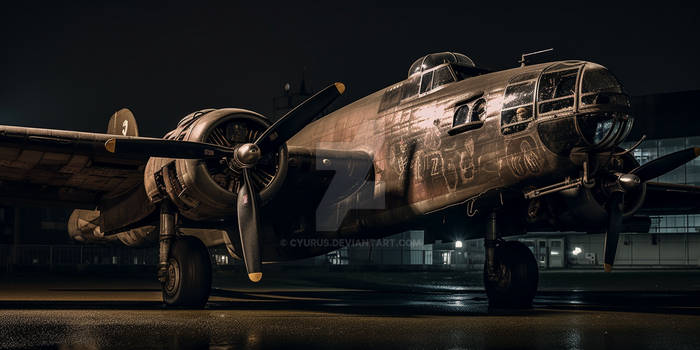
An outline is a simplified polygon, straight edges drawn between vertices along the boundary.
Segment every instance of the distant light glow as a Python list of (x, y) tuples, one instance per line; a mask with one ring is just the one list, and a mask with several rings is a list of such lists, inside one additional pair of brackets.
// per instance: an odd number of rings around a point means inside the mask
[(551, 251), (551, 253), (549, 254), (554, 255), (559, 255), (559, 252), (557, 251)]
[(455, 248), (462, 248), (463, 246), (463, 242), (461, 241), (456, 241), (455, 244)]
[(572, 254), (575, 256), (576, 256), (583, 252), (583, 251), (580, 247), (576, 247), (572, 250)]

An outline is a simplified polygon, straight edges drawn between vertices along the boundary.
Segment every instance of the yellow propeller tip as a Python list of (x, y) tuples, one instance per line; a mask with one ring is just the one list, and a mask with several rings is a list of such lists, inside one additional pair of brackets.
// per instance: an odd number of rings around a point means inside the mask
[(345, 90), (345, 85), (343, 83), (337, 82), (334, 84), (340, 94), (343, 94)]
[(116, 144), (116, 139), (112, 138), (113, 139), (110, 139), (105, 142), (105, 147), (108, 152), (113, 153), (115, 152)]
[(612, 265), (610, 264), (604, 264), (604, 271), (607, 272), (611, 272), (612, 270)]
[(253, 282), (259, 282), (262, 278), (262, 274), (261, 272), (257, 272), (255, 273), (249, 273), (248, 275), (249, 279)]

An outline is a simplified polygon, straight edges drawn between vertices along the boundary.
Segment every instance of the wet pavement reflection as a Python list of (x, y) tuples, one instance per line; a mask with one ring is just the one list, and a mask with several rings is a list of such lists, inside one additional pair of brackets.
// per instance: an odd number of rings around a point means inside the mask
[[(84, 288), (59, 288), (47, 289), (24, 299), (0, 297), (0, 348), (41, 347), (63, 349), (160, 348), (247, 349), (278, 348), (421, 348), (525, 348), (540, 349), (563, 348), (571, 349), (590, 348), (602, 349), (637, 348), (694, 348), (700, 341), (700, 292), (691, 290), (674, 292), (606, 291), (543, 291), (538, 294), (533, 310), (507, 310), (489, 309), (485, 294), (481, 291), (458, 292), (402, 292), (395, 290), (356, 290), (344, 288), (280, 287), (263, 290), (220, 288), (214, 289), (212, 300), (204, 310), (164, 309), (158, 299), (158, 289)], [(72, 294), (74, 298), (50, 298), (61, 293)]]

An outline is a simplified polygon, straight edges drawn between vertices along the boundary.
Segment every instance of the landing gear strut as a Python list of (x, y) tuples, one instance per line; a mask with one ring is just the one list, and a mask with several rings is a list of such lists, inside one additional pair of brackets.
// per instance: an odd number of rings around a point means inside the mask
[(175, 232), (175, 219), (174, 210), (172, 204), (169, 200), (163, 200), (160, 209), (159, 244), (159, 259), (158, 278), (161, 283), (164, 283), (167, 277), (167, 268), (169, 255), (172, 242), (176, 237)]
[(158, 277), (161, 283), (163, 301), (167, 306), (203, 307), (206, 303), (210, 294), (212, 275), (209, 253), (205, 245), (198, 239), (194, 237), (176, 237), (174, 210), (170, 201), (164, 201), (161, 205), (159, 251), (159, 262)]
[(530, 308), (537, 289), (538, 279), (538, 269), (536, 260), (528, 247), (517, 241), (505, 241), (499, 238), (498, 228), (495, 211), (489, 218), (487, 233), (485, 240), (486, 253), (484, 271), (484, 284), (489, 301), (489, 305), (493, 307), (520, 308)]

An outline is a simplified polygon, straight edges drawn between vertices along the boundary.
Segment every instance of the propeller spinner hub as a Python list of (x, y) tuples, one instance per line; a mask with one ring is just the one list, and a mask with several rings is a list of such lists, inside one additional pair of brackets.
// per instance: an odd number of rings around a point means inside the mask
[(624, 175), (619, 176), (618, 181), (622, 188), (629, 191), (629, 190), (633, 190), (637, 188), (642, 182), (639, 176), (638, 176), (634, 174), (624, 174)]
[(255, 166), (259, 160), (261, 156), (261, 152), (260, 148), (256, 145), (252, 143), (248, 143), (240, 146), (236, 149), (234, 156), (236, 162), (240, 166), (244, 168), (249, 168)]

